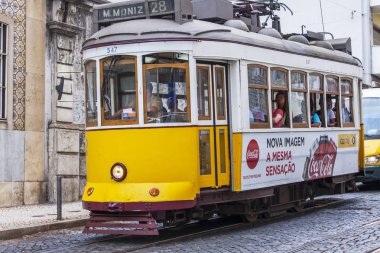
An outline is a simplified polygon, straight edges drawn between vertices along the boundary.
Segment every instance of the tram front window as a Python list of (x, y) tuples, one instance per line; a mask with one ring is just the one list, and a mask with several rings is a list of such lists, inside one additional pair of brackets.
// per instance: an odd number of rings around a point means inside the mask
[(87, 126), (93, 126), (97, 125), (97, 107), (96, 102), (97, 98), (96, 81), (96, 62), (94, 61), (89, 61), (85, 63), (85, 78), (86, 100), (86, 120)]
[(102, 60), (102, 102), (104, 125), (123, 124), (130, 124), (137, 123), (137, 105), (136, 100), (137, 96), (136, 81), (136, 58), (129, 56), (113, 56)]
[(187, 69), (185, 64), (148, 64), (144, 66), (145, 71), (144, 98), (144, 103), (145, 109), (144, 113), (145, 123), (151, 124), (158, 123), (172, 123), (189, 122), (189, 115), (188, 94)]
[(365, 139), (380, 139), (380, 113), (379, 115), (380, 109), (380, 98), (376, 97), (364, 97), (363, 100), (363, 119), (365, 134)]

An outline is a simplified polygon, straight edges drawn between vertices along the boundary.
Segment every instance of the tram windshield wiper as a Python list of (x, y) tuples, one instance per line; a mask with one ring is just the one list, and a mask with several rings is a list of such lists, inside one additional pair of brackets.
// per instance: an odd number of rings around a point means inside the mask
[(105, 104), (105, 111), (111, 111), (111, 99), (109, 95), (110, 89), (110, 76), (112, 71), (116, 64), (121, 58), (121, 56), (116, 55), (112, 56), (112, 57), (108, 66), (108, 69), (105, 68), (107, 72), (106, 78), (104, 78), (102, 89), (102, 94), (103, 100)]

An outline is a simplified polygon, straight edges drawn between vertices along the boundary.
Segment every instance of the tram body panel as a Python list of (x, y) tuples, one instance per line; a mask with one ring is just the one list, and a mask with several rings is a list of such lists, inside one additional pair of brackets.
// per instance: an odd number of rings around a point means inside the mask
[(233, 176), (232, 181), (232, 185), (231, 189), (236, 192), (240, 192), (242, 188), (241, 189), (242, 176), (241, 178), (242, 169), (241, 171), (242, 163), (242, 156), (243, 138), (243, 134), (241, 133), (234, 133), (233, 136), (233, 142), (232, 140), (233, 146), (233, 155), (232, 159), (233, 169), (231, 172)]
[[(124, 202), (139, 201), (149, 201), (194, 200), (200, 188), (197, 184), (199, 175), (198, 142), (198, 129), (190, 127), (180, 128), (161, 128), (127, 129), (92, 131), (86, 132), (87, 148), (87, 185), (85, 189), (94, 187), (94, 193), (90, 196), (84, 195), (84, 200), (100, 202), (105, 201), (120, 201)], [(115, 182), (112, 178), (110, 172), (112, 165), (118, 162), (123, 163), (127, 169), (127, 177), (121, 182)], [(154, 187), (160, 190), (159, 196), (152, 198), (149, 194), (149, 189)]]
[(243, 133), (241, 184), (242, 191), (293, 183), (350, 174), (358, 172), (358, 141), (359, 133), (354, 131), (322, 131), (320, 132), (281, 132), (273, 133), (269, 136), (265, 133)]
[[(153, 202), (159, 202), (182, 201), (187, 200), (194, 201), (196, 194), (196, 187), (194, 187), (194, 181), (183, 181), (185, 182), (178, 181), (166, 183), (127, 183), (127, 182), (119, 184), (114, 182), (102, 183), (95, 183), (88, 181), (85, 189), (94, 189), (92, 195), (84, 194), (82, 200), (86, 202), (111, 203), (113, 202), (130, 203), (135, 203), (144, 202), (148, 203)], [(152, 188), (155, 188), (159, 190), (159, 195), (154, 197), (149, 193)]]

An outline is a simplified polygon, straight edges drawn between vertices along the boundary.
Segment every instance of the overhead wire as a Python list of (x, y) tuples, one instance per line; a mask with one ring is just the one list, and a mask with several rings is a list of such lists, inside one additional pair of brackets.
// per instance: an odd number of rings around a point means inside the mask
[(344, 5), (338, 3), (332, 0), (323, 0), (329, 2), (336, 5), (340, 7), (351, 11), (355, 11), (360, 14), (362, 14), (361, 11), (359, 11), (355, 9), (350, 8)]

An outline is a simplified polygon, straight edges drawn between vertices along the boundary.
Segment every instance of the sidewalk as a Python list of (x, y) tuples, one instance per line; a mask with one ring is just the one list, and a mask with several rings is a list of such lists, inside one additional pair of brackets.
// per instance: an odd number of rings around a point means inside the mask
[(57, 220), (57, 204), (44, 204), (4, 208), (0, 208), (0, 241), (21, 237), (27, 235), (56, 229), (60, 229), (84, 225), (89, 216), (89, 211), (83, 209), (81, 201), (68, 203), (62, 203), (62, 220)]

